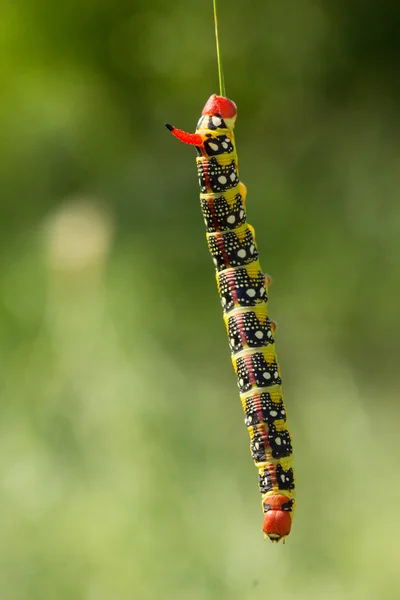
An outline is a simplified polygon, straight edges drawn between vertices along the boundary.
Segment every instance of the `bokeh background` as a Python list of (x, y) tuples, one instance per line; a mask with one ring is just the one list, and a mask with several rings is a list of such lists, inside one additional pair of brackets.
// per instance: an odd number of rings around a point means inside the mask
[(399, 503), (400, 275), (400, 44), (398, 3), (354, 0), (255, 0), (250, 3), (219, 1), (221, 40), (228, 95), (238, 103), (237, 137), (242, 180), (247, 184), (249, 221), (255, 225), (264, 269), (273, 276), (269, 311), (278, 324), (277, 342), (294, 445), (298, 502), (292, 533), (284, 546), (262, 541), (260, 499), (227, 343), (199, 206), (194, 153), (167, 134), (164, 120), (193, 131), (205, 100), (218, 90), (211, 1), (71, 0), (0, 0), (0, 229), (0, 599), (5, 600), (261, 600), (395, 600), (400, 597)]

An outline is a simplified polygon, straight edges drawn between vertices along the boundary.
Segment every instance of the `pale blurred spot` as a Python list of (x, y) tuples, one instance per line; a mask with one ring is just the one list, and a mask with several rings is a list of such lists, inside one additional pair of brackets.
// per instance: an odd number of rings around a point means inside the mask
[(59, 208), (48, 220), (46, 224), (46, 244), (47, 260), (50, 267), (56, 270), (77, 271), (92, 267), (101, 266), (109, 253), (113, 234), (113, 224), (111, 218), (95, 199), (83, 197), (69, 200), (67, 204)]

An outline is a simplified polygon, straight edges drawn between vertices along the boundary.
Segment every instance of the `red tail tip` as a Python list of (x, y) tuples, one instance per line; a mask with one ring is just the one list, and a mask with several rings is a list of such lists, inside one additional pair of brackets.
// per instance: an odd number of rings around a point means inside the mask
[(212, 115), (219, 114), (222, 118), (227, 119), (236, 117), (237, 112), (237, 108), (234, 102), (222, 96), (218, 96), (213, 94), (208, 100), (203, 109), (202, 114), (205, 115), (207, 114)]
[(191, 145), (200, 146), (203, 144), (202, 137), (198, 134), (194, 134), (188, 133), (176, 128), (168, 123), (165, 123), (166, 128), (178, 139), (184, 143)]

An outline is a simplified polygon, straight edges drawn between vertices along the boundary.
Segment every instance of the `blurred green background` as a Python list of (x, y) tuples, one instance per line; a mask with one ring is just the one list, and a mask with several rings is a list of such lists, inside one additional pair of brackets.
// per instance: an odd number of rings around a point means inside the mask
[(399, 3), (352, 0), (256, 0), (248, 3), (219, 0), (221, 42), (228, 95), (238, 103), (237, 138), (242, 179), (248, 186), (248, 215), (255, 227), (264, 269), (273, 277), (269, 311), (278, 324), (277, 342), (294, 444), (298, 503), (292, 533), (285, 546), (262, 541), (260, 498), (223, 323), (199, 205), (194, 152), (171, 138), (163, 126), (165, 119), (191, 132), (209, 95), (218, 91), (211, 1), (90, 0), (0, 0), (0, 228), (0, 600), (261, 600), (395, 600), (400, 597), (399, 503), (400, 269), (400, 68)]

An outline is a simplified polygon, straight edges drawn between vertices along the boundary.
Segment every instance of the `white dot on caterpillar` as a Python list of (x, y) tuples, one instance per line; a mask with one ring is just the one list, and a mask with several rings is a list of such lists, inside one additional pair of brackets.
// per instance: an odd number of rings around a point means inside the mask
[(241, 258), (245, 258), (246, 254), (246, 250), (244, 249), (239, 249), (237, 253), (238, 257)]
[(219, 117), (213, 116), (212, 117), (212, 122), (215, 127), (219, 127), (222, 123), (221, 119)]
[(274, 378), (277, 379), (278, 377), (278, 373), (276, 370), (274, 373)]
[(282, 441), (280, 437), (279, 436), (275, 438), (275, 442), (277, 445), (281, 445)]
[(218, 263), (217, 259), (214, 257), (213, 260), (214, 264), (217, 265)]
[(233, 224), (234, 223), (236, 219), (235, 215), (231, 215), (227, 218), (227, 222), (231, 224)]
[(273, 410), (271, 410), (269, 414), (270, 414), (271, 417), (276, 417), (278, 415), (277, 411)]
[(209, 146), (213, 151), (217, 151), (219, 148), (217, 144), (210, 142), (209, 141)]
[(263, 296), (265, 293), (265, 289), (266, 288), (262, 287), (260, 289), (260, 296)]
[(255, 246), (252, 244), (249, 249), (250, 253), (253, 254), (255, 249)]
[(236, 180), (236, 176), (235, 172), (232, 172), (230, 175), (230, 177), (231, 181), (235, 181)]
[(222, 175), (218, 177), (218, 181), (222, 184), (226, 184), (227, 182), (227, 178), (224, 176)]
[(264, 371), (263, 376), (266, 380), (269, 380), (271, 378), (271, 374), (269, 372), (265, 372)]
[(267, 337), (270, 337), (268, 338), (272, 337), (272, 332), (270, 331), (267, 332)]
[(258, 339), (262, 339), (264, 335), (262, 331), (257, 331), (256, 330), (255, 335)]
[(223, 142), (222, 145), (224, 149), (227, 149), (228, 148), (228, 144), (225, 142)]
[(250, 288), (246, 290), (246, 294), (250, 297), (254, 297), (256, 295), (256, 291), (254, 289)]
[(223, 296), (221, 301), (223, 306), (225, 306), (227, 301), (226, 300), (225, 296), (224, 298)]
[(232, 338), (230, 340), (232, 346), (236, 345), (235, 344), (235, 340), (236, 339)]
[(242, 210), (240, 210), (239, 216), (241, 220), (244, 216), (244, 211)]
[(241, 378), (240, 377), (239, 382), (240, 386), (242, 387), (244, 384), (244, 380)]
[(286, 481), (286, 477), (283, 473), (280, 478), (281, 478), (281, 481), (285, 483)]

